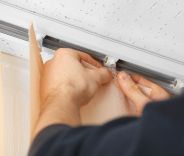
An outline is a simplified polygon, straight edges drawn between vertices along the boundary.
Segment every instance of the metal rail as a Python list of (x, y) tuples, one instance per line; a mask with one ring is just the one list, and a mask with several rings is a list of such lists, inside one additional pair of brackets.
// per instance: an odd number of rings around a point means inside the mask
[[(160, 84), (165, 88), (171, 90), (172, 90), (172, 87), (176, 86), (177, 81), (176, 83), (175, 77), (169, 76), (159, 72), (148, 69), (144, 67), (138, 66), (134, 64), (127, 62), (128, 61), (119, 60), (116, 65), (117, 69), (117, 70), (121, 71), (122, 70), (127, 70), (131, 72), (136, 73), (143, 75), (152, 80)], [(94, 58), (99, 61), (103, 63), (106, 56), (106, 55), (96, 51), (83, 47), (82, 46), (67, 42), (63, 40), (59, 39), (49, 36), (45, 36), (43, 39), (43, 41), (42, 46), (47, 48), (55, 50), (59, 48), (70, 48), (85, 52), (89, 54)], [(0, 32), (6, 34), (23, 40), (28, 41), (28, 30), (24, 28), (18, 26), (2, 21), (0, 21)]]

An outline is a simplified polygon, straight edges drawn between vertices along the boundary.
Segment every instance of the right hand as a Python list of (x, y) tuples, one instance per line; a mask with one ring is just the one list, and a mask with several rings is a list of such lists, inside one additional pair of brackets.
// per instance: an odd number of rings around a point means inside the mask
[[(131, 75), (131, 76), (125, 72), (120, 72), (118, 75), (118, 81), (121, 89), (127, 98), (129, 100), (133, 103), (136, 109), (136, 116), (140, 116), (142, 113), (144, 106), (149, 102), (154, 101), (158, 101), (166, 99), (170, 97), (171, 95), (161, 87), (154, 83), (150, 81), (139, 75), (135, 74)], [(151, 89), (151, 91), (149, 95), (144, 94), (140, 88), (139, 89), (138, 85), (141, 85)]]

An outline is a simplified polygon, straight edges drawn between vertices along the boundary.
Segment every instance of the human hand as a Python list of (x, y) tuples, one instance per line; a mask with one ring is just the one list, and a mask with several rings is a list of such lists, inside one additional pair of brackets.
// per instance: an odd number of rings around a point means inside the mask
[[(43, 103), (48, 97), (53, 96), (59, 100), (60, 100), (60, 96), (64, 94), (65, 96), (69, 95), (70, 97), (74, 102), (74, 104), (80, 106), (88, 102), (94, 95), (100, 86), (110, 81), (112, 77), (110, 73), (107, 69), (103, 68), (102, 65), (95, 60), (87, 54), (71, 49), (60, 49), (55, 52), (54, 57), (53, 59), (48, 61), (44, 66), (44, 68), (42, 76), (41, 84), (42, 90), (42, 97)], [(91, 67), (84, 66), (83, 61), (86, 62), (94, 67), (95, 68), (89, 68)]]
[[(42, 106), (38, 123), (36, 127), (35, 134), (39, 131), (45, 127), (49, 125), (58, 123), (67, 124), (72, 126), (80, 124), (80, 117), (79, 110), (81, 105), (87, 104), (90, 100), (95, 94), (99, 87), (104, 84), (109, 82), (113, 78), (110, 72), (100, 64), (87, 54), (74, 50), (64, 48), (66, 49), (60, 49), (55, 52), (53, 58), (44, 64), (43, 68), (43, 72), (41, 78), (41, 96)], [(88, 65), (85, 64), (88, 63)]]
[[(121, 89), (126, 96), (128, 100), (132, 102), (135, 107), (136, 111), (136, 116), (140, 116), (142, 113), (144, 106), (149, 102), (154, 101), (158, 101), (166, 99), (170, 97), (170, 94), (161, 87), (154, 83), (148, 80), (141, 76), (136, 74), (132, 74), (131, 76), (125, 72), (120, 72), (118, 75), (118, 81)], [(149, 95), (144, 93), (140, 87), (138, 86), (141, 85), (151, 89), (151, 91)]]

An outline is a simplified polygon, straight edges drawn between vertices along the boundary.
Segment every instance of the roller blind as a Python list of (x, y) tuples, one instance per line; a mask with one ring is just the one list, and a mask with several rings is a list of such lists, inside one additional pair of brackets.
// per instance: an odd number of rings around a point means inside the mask
[(0, 146), (1, 144), (0, 156), (24, 156), (27, 154), (28, 142), (29, 132), (28, 134), (29, 124), (28, 120), (29, 115), (28, 102), (28, 70), (27, 61), (16, 57), (11, 56), (6, 54), (0, 53), (0, 109), (0, 133), (1, 139)]

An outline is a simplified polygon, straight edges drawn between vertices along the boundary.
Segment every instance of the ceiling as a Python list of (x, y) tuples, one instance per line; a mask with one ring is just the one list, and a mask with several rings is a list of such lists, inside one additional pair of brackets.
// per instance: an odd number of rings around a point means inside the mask
[(165, 56), (184, 62), (184, 57), (183, 53), (184, 49), (184, 33), (183, 29), (184, 25), (184, 0), (115, 0), (6, 0), (0, 2), (4, 2), (13, 5), (53, 18), (82, 28), (88, 31), (93, 32), (112, 39), (120, 41), (123, 43), (127, 43), (131, 45), (145, 49), (161, 55)]

